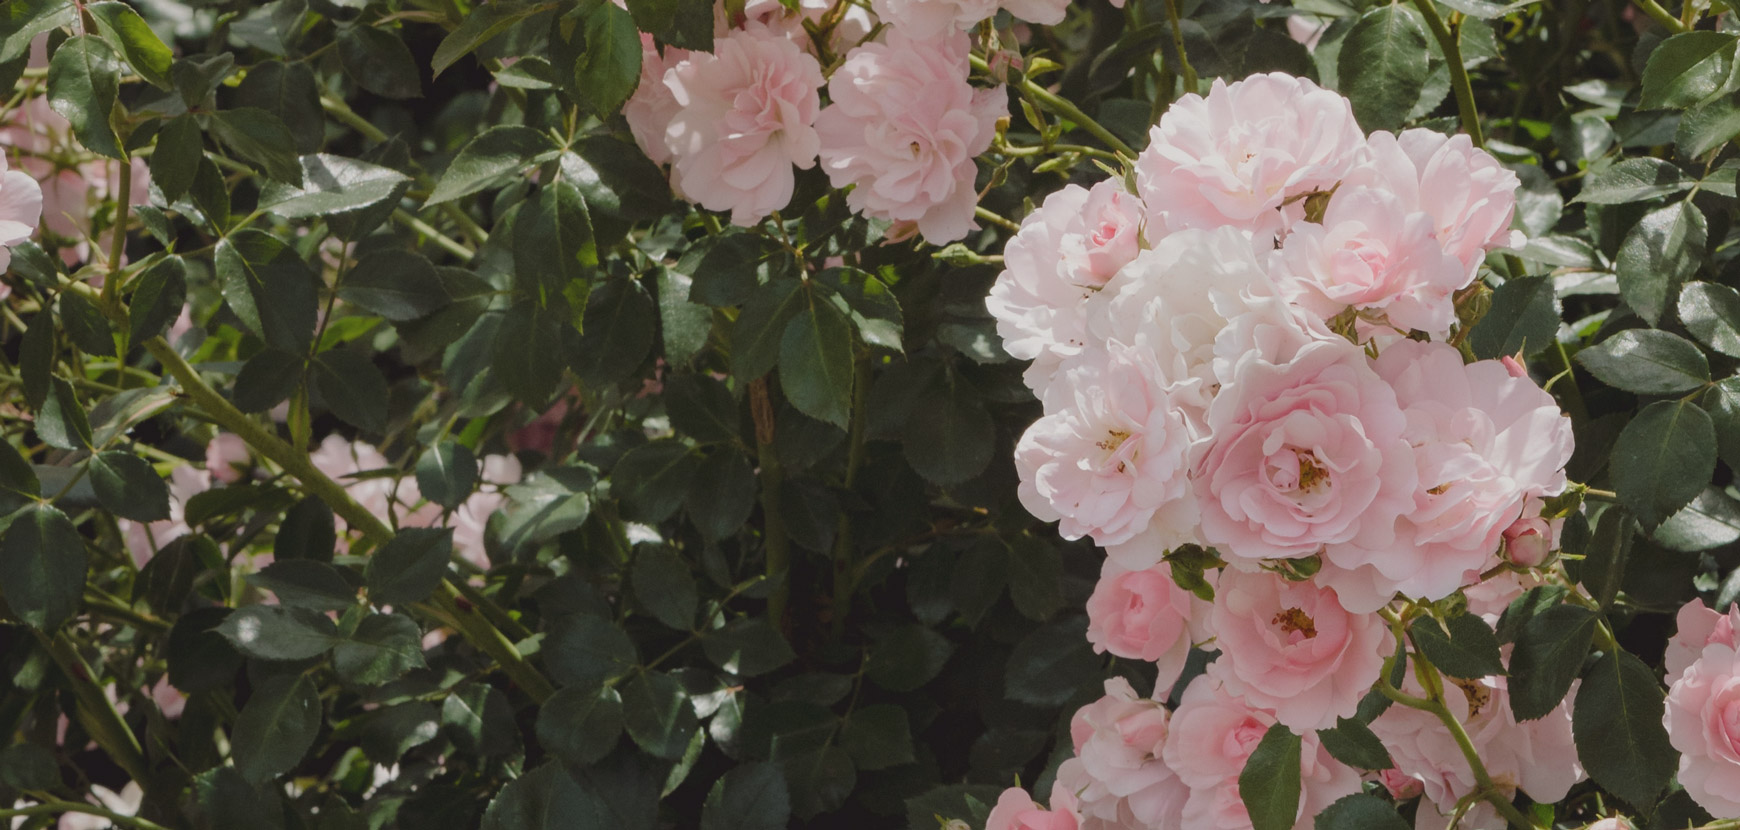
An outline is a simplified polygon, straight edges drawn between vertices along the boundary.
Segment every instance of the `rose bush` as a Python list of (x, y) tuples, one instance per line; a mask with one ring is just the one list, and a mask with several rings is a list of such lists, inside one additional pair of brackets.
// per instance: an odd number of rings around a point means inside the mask
[(1740, 25), (1728, 3), (1242, 0), (488, 0), (9, 0), (0, 14), (0, 411), (0, 819), (17, 828), (986, 828), (990, 830), (1731, 828), (1740, 822), (1740, 269), (1736, 269)]

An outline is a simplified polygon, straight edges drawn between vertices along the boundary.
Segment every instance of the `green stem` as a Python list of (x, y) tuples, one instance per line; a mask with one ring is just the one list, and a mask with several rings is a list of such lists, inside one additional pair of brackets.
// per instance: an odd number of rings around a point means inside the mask
[(751, 409), (756, 431), (758, 456), (761, 475), (761, 499), (763, 512), (765, 572), (769, 582), (768, 613), (774, 624), (782, 628), (790, 589), (789, 582), (790, 545), (779, 498), (783, 483), (783, 470), (774, 447), (774, 409), (766, 378), (753, 381), (750, 388)]
[(475, 255), (475, 251), (443, 234), (432, 226), (402, 208), (396, 208), (391, 216), (410, 229), (426, 236), (430, 242), (465, 261), (471, 260)]
[(1181, 28), (1182, 17), (1180, 12), (1178, 0), (1166, 0), (1165, 4), (1176, 54), (1178, 59), (1177, 73), (1183, 80), (1186, 93), (1197, 93), (1199, 82), (1198, 75), (1190, 63), (1186, 54), (1185, 44)]
[(126, 233), (129, 217), (132, 182), (132, 169), (130, 159), (122, 158), (120, 164), (117, 212), (117, 219), (111, 231), (112, 236), (107, 275), (100, 295), (103, 305), (113, 305), (119, 292)]
[[(1073, 122), (1098, 138), (1110, 148), (1122, 156), (1132, 159), (1137, 155), (1135, 151), (1110, 131), (1069, 102), (1023, 76), (1018, 83), (1019, 89), (1046, 109)], [(975, 69), (982, 72), (990, 72), (989, 67), (981, 56), (972, 55), (969, 60)]]
[(1641, 10), (1658, 23), (1673, 33), (1681, 33), (1690, 31), (1690, 27), (1660, 5), (1654, 0), (1633, 0), (1634, 4)]
[[(851, 510), (842, 510), (838, 521), (833, 562), (833, 584), (832, 631), (834, 640), (839, 640), (844, 634), (846, 620), (850, 612), (855, 585), (856, 551)], [(866, 446), (867, 399), (870, 385), (872, 362), (867, 354), (857, 360), (855, 368), (847, 461), (843, 487), (848, 492), (853, 491), (864, 458)]]
[(43, 803), (20, 808), (0, 809), (0, 819), (5, 819), (46, 815), (59, 815), (69, 813), (78, 813), (101, 817), (118, 826), (133, 828), (140, 830), (168, 830), (168, 828), (145, 819), (122, 814), (89, 804), (58, 800), (52, 800)]
[[(262, 456), (274, 462), (299, 481), (305, 491), (326, 503), (335, 513), (379, 547), (394, 537), (393, 529), (353, 499), (343, 487), (314, 466), (306, 454), (301, 453), (234, 407), (206, 382), (162, 337), (154, 337), (144, 345), (167, 368), (191, 399), (214, 422), (240, 437)], [(459, 608), (459, 590), (446, 580), (434, 598), (435, 605), (448, 614), (454, 627), (471, 643), (497, 661), (505, 673), (539, 703), (553, 693), (552, 685), (526, 661), (511, 641), (483, 615)]]
[(1446, 24), (1437, 12), (1435, 0), (1414, 0), (1414, 5), (1418, 8), (1438, 42), (1446, 60), (1463, 127), (1476, 148), (1484, 148), (1485, 139), (1474, 100), (1471, 84), (1459, 46), (1459, 25), (1454, 29)]
[(983, 207), (975, 206), (975, 216), (1012, 232), (1019, 232), (1021, 228), (1020, 224), (1013, 221)]
[(76, 702), (76, 713), (80, 722), (95, 740), (123, 771), (147, 790), (151, 789), (150, 768), (136, 737), (96, 682), (95, 677), (74, 644), (65, 633), (51, 635), (37, 630), (36, 636), (71, 685)]

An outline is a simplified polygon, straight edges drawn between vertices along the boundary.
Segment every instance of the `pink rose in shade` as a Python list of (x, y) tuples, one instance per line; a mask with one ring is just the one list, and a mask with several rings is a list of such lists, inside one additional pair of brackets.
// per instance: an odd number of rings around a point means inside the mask
[(1003, 792), (987, 817), (986, 830), (1078, 830), (1080, 822), (1075, 812), (1076, 800), (1072, 793), (1061, 786), (1053, 785), (1051, 809), (1046, 809), (1033, 800), (1026, 791), (1018, 787), (1009, 788)]
[(1053, 193), (1023, 221), (1021, 230), (1005, 245), (1005, 268), (990, 292), (986, 305), (998, 321), (998, 332), (1008, 353), (1020, 359), (1042, 358), (1052, 363), (1079, 352), (1087, 341), (1087, 305), (1091, 297), (1140, 252), (1140, 218), (1143, 210), (1138, 200), (1109, 179), (1087, 189), (1071, 184)]
[(187, 700), (187, 696), (170, 684), (166, 674), (158, 679), (154, 685), (148, 689), (146, 693), (151, 698), (165, 718), (171, 720), (178, 719), (184, 711)]
[(1413, 450), (1417, 479), (1408, 496), (1412, 504), (1392, 527), (1403, 544), (1355, 542), (1330, 547), (1321, 581), (1335, 587), (1350, 610), (1371, 611), (1388, 602), (1395, 592), (1436, 601), (1467, 584), (1494, 562), (1506, 529), (1522, 515), (1530, 499), (1557, 495), (1566, 487), (1564, 468), (1574, 448), (1570, 425), (1553, 398), (1526, 377), (1514, 377), (1500, 361), (1488, 360), (1465, 365), (1459, 352), (1449, 345), (1402, 340), (1386, 348), (1373, 364), (1376, 374), (1389, 383), (1408, 418), (1404, 437)]
[(642, 54), (640, 79), (634, 93), (624, 105), (623, 113), (636, 143), (651, 160), (660, 165), (671, 162), (671, 152), (665, 143), (666, 130), (680, 108), (673, 93), (663, 82), (665, 72), (688, 57), (689, 51), (667, 45), (661, 55), (652, 35), (641, 33)]
[(1740, 657), (1733, 646), (1715, 642), (1704, 647), (1698, 659), (1685, 668), (1668, 690), (1664, 720), (1672, 745), (1681, 753), (1678, 778), (1688, 795), (1715, 818), (1740, 818)]
[(1334, 591), (1309, 582), (1295, 582), (1272, 572), (1223, 571), (1216, 588), (1211, 623), (1221, 655), (1209, 668), (1209, 674), (1223, 684), (1228, 692), (1275, 713), (1277, 719), (1298, 733), (1333, 727), (1338, 718), (1352, 716), (1381, 673), (1383, 660), (1394, 653), (1395, 641), (1383, 619), (1375, 614), (1351, 614), (1340, 605)]
[(1348, 189), (1345, 185), (1330, 201), (1320, 223), (1294, 223), (1279, 257), (1278, 281), (1289, 298), (1327, 321), (1350, 307), (1384, 321), (1403, 333), (1415, 329), (1439, 336), (1447, 333), (1456, 319), (1452, 294), (1468, 282), (1472, 274), (1438, 244), (1431, 215), (1407, 211), (1401, 200), (1387, 190), (1376, 187)]
[(873, 218), (916, 221), (926, 241), (936, 244), (963, 238), (974, 226), (976, 157), (990, 147), (997, 120), (1008, 112), (1004, 88), (975, 89), (969, 84), (968, 39), (962, 32), (927, 40), (911, 39), (897, 28), (888, 32), (883, 43), (868, 42), (850, 51), (827, 85), (832, 102), (816, 120), (822, 166), (834, 187), (854, 186), (847, 198), (852, 209)]
[[(1252, 752), (1275, 721), (1273, 713), (1253, 706), (1227, 692), (1206, 674), (1191, 681), (1171, 719), (1162, 755), (1165, 762), (1191, 790), (1179, 826), (1184, 830), (1248, 830), (1252, 826), (1238, 791), (1238, 778)], [(1301, 805), (1296, 830), (1310, 830), (1315, 816), (1338, 798), (1361, 791), (1359, 773), (1331, 758), (1312, 731), (1301, 737)]]
[(814, 125), (820, 106), (818, 91), (824, 81), (816, 59), (779, 34), (756, 25), (715, 39), (714, 53), (694, 52), (668, 70), (663, 78), (678, 107), (665, 130), (665, 142), (673, 160), (672, 183), (684, 196), (711, 210), (730, 211), (733, 225), (751, 226), (790, 201), (795, 182), (793, 166), (806, 170), (815, 163), (819, 143)]
[(1469, 280), (1487, 253), (1498, 248), (1518, 248), (1525, 242), (1520, 232), (1510, 230), (1520, 179), (1490, 154), (1475, 147), (1465, 133), (1451, 136), (1428, 129), (1409, 129), (1396, 136), (1386, 132), (1372, 133), (1368, 142), (1370, 162), (1347, 175), (1348, 186), (1372, 185), (1396, 195), (1406, 211), (1423, 211), (1431, 217), (1435, 236), (1444, 251), (1461, 262)]
[[(338, 435), (328, 435), (309, 457), (315, 467), (342, 485), (353, 499), (381, 520), (393, 524), (394, 506), (413, 507), (423, 501), (414, 478), (399, 478), (395, 467), (377, 448), (364, 442), (351, 442)], [(403, 523), (412, 526), (429, 526), (440, 512), (438, 505), (432, 510), (425, 508), (417, 517), (407, 517)], [(343, 518), (337, 518), (338, 527), (342, 530), (348, 527)]]
[(1127, 813), (1137, 827), (1175, 827), (1189, 791), (1160, 757), (1168, 731), (1168, 712), (1158, 701), (1138, 695), (1123, 677), (1105, 680), (1105, 697), (1078, 710), (1071, 720), (1070, 730), (1079, 771), (1066, 776), (1060, 768), (1059, 783), (1080, 799), (1079, 811), (1109, 824)]
[(1047, 414), (1032, 425), (1017, 443), (1015, 461), (1021, 480), (1017, 493), (1028, 512), (1045, 521), (1060, 520), (1059, 533), (1072, 539), (1091, 534), (1100, 545), (1121, 544), (1142, 535), (1159, 553), (1190, 539), (1195, 517), (1186, 476), (1189, 435), (1182, 418), (1153, 380), (1156, 370), (1138, 350), (1121, 350), (1088, 355), (1067, 367), (1045, 397)]
[(1229, 382), (1214, 400), (1207, 415), (1213, 437), (1193, 449), (1194, 482), (1201, 513), (1201, 537), (1232, 562), (1247, 568), (1266, 558), (1296, 558), (1357, 544), (1361, 550), (1381, 550), (1396, 539), (1396, 519), (1412, 507), (1417, 478), (1413, 449), (1402, 436), (1406, 421), (1390, 387), (1367, 364), (1363, 350), (1343, 340), (1314, 342), (1301, 349), (1293, 360), (1277, 365), (1252, 356), (1239, 362)]
[(1496, 626), (1498, 620), (1510, 603), (1530, 589), (1552, 581), (1550, 577), (1538, 572), (1513, 570), (1500, 573), (1476, 584), (1465, 587), (1462, 592), (1468, 603), (1468, 611), (1480, 616), (1490, 625)]
[(1192, 644), (1210, 639), (1207, 604), (1172, 581), (1168, 566), (1160, 565), (1144, 570), (1130, 571), (1109, 558), (1102, 567), (1101, 577), (1085, 606), (1089, 617), (1087, 636), (1095, 652), (1154, 663), (1158, 670), (1156, 688), (1163, 691), (1171, 688), (1182, 672)]
[(228, 484), (241, 480), (244, 471), (251, 466), (251, 453), (246, 443), (238, 436), (231, 433), (219, 433), (206, 445), (205, 458), (206, 469), (213, 479)]
[(927, 0), (871, 0), (871, 6), (879, 19), (890, 24), (895, 32), (910, 38), (934, 38), (965, 31), (992, 17), (1001, 9), (1007, 9), (1015, 18), (1043, 25), (1053, 25), (1062, 21), (1068, 6), (1067, 0)]
[(1699, 659), (1707, 646), (1715, 644), (1736, 647), (1736, 624), (1740, 622), (1740, 605), (1731, 606), (1727, 613), (1719, 613), (1711, 609), (1700, 599), (1693, 599), (1685, 604), (1676, 615), (1677, 631), (1668, 643), (1664, 657), (1667, 685), (1672, 686), (1692, 663)]
[(522, 467), (517, 457), (512, 455), (486, 455), (481, 462), (481, 478), (486, 488), (473, 493), (453, 512), (448, 525), (453, 528), (453, 546), (455, 551), (468, 562), (482, 570), (489, 570), (490, 562), (485, 543), (485, 533), (489, 519), (507, 500), (501, 488), (518, 483), (522, 477)]
[(1305, 79), (1272, 72), (1229, 84), (1217, 79), (1206, 97), (1190, 93), (1175, 101), (1151, 132), (1149, 146), (1136, 159), (1137, 191), (1149, 209), (1149, 230), (1236, 225), (1264, 235), (1281, 230), (1281, 205), (1315, 191), (1330, 191), (1363, 157), (1365, 139), (1346, 99)]
[(165, 545), (192, 530), (185, 520), (185, 506), (192, 497), (211, 488), (213, 479), (207, 471), (191, 465), (182, 465), (174, 468), (168, 478), (169, 504), (169, 519), (142, 524), (121, 518), (118, 523), (127, 547), (137, 565), (142, 567)]
[(1182, 819), (1182, 808), (1190, 791), (1169, 770), (1165, 778), (1127, 797), (1117, 797), (1105, 792), (1089, 774), (1081, 758), (1071, 757), (1062, 762), (1057, 771), (1057, 785), (1073, 793), (1086, 793), (1093, 789), (1098, 795), (1097, 799), (1080, 798), (1077, 807), (1081, 830), (1143, 830), (1154, 827), (1176, 827)]
[(1420, 781), (1403, 773), (1399, 769), (1391, 768), (1378, 773), (1378, 781), (1394, 800), (1401, 801), (1420, 796), (1423, 792), (1423, 787)]
[(43, 216), (43, 193), (35, 180), (24, 172), (8, 169), (4, 156), (0, 154), (0, 247), (0, 270), (4, 270), (10, 262), (10, 248), (28, 239), (35, 231)]

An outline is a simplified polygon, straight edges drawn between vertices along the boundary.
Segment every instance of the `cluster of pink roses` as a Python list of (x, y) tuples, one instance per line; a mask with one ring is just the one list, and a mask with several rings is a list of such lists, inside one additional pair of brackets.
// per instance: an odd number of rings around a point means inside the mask
[[(1025, 377), (1045, 410), (1016, 446), (1022, 504), (1070, 538), (1091, 537), (1109, 556), (1088, 608), (1094, 649), (1158, 666), (1157, 699), (1167, 698), (1194, 644), (1220, 654), (1184, 691), (1176, 713), (1114, 680), (1106, 698), (1078, 712), (1072, 730), (1077, 755), (1060, 768), (1049, 812), (1015, 789), (993, 810), (990, 828), (1249, 828), (1237, 778), (1259, 739), (1277, 721), (1303, 737), (1299, 828), (1336, 799), (1360, 790), (1362, 776), (1323, 750), (1314, 732), (1353, 716), (1397, 645), (1380, 611), (1397, 598), (1437, 601), (1467, 587), (1495, 611), (1524, 588), (1525, 579), (1478, 580), (1504, 556), (1527, 567), (1545, 562), (1555, 528), (1543, 515), (1543, 499), (1562, 493), (1573, 441), (1569, 420), (1513, 359), (1468, 362), (1450, 339), (1457, 323), (1457, 300), (1491, 250), (1521, 243), (1510, 227), (1519, 179), (1466, 138), (1422, 130), (1364, 135), (1344, 97), (1299, 78), (1271, 73), (1183, 97), (1167, 111), (1134, 164), (1134, 194), (1117, 179), (1059, 190), (1028, 218), (1005, 249), (1005, 269), (987, 300), (1009, 353), (1033, 362)], [(1448, 696), (1501, 786), (1554, 802), (1584, 775), (1575, 761), (1568, 703), (1544, 718), (1519, 725), (1510, 714), (1503, 677), (1461, 679)], [(1371, 724), (1398, 764), (1380, 778), (1398, 798), (1423, 793), (1421, 827), (1438, 824), (1475, 785), (1461, 753), (1433, 714), (1397, 706)], [(1166, 555), (1189, 544), (1215, 551), (1227, 566), (1209, 574), (1212, 603), (1175, 584)], [(1504, 826), (1486, 806), (1463, 818), (1461, 828)]]
[[(624, 113), (637, 143), (653, 161), (671, 166), (670, 182), (676, 193), (710, 210), (729, 211), (734, 225), (751, 226), (788, 204), (795, 188), (795, 172), (820, 165), (834, 187), (849, 188), (847, 204), (863, 215), (896, 223), (892, 236), (919, 234), (938, 244), (964, 237), (974, 226), (976, 157), (988, 149), (1008, 108), (1004, 88), (982, 89), (969, 85), (969, 28), (1004, 8), (1037, 23), (1058, 23), (1068, 3), (1055, 0), (877, 0), (873, 5), (881, 27), (862, 6), (807, 0), (793, 13), (774, 0), (752, 0), (739, 21), (719, 12), (712, 53), (657, 47), (650, 35), (643, 35), (642, 75)], [(810, 27), (828, 34), (812, 37)]]

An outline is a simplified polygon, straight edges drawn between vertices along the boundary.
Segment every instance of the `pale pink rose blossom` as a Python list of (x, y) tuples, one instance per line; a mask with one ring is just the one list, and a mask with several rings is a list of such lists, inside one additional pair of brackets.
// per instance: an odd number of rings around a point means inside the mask
[(1282, 225), (1281, 206), (1291, 200), (1332, 189), (1362, 158), (1366, 141), (1345, 98), (1306, 79), (1272, 72), (1229, 84), (1217, 79), (1206, 97), (1188, 93), (1173, 104), (1150, 133), (1150, 144), (1136, 160), (1137, 191), (1149, 209), (1149, 231), (1237, 225), (1262, 235), (1278, 232)]
[(1531, 499), (1524, 509), (1523, 515), (1503, 531), (1505, 557), (1514, 564), (1524, 567), (1541, 567), (1549, 561), (1561, 531), (1564, 518), (1548, 519), (1539, 515), (1539, 499)]
[(1070, 730), (1075, 754), (1069, 770), (1059, 769), (1058, 782), (1078, 798), (1085, 826), (1169, 827), (1177, 824), (1189, 791), (1160, 757), (1168, 730), (1168, 711), (1157, 701), (1137, 694), (1126, 679), (1117, 677), (1105, 680), (1105, 697), (1078, 710), (1071, 720)]
[(1145, 570), (1130, 571), (1109, 558), (1103, 565), (1100, 579), (1086, 604), (1089, 621), (1087, 636), (1096, 653), (1110, 653), (1119, 657), (1154, 663), (1158, 671), (1156, 689), (1170, 689), (1183, 671), (1192, 644), (1209, 640), (1208, 604), (1177, 585), (1170, 577), (1169, 566), (1161, 564)]
[[(318, 448), (310, 454), (310, 460), (316, 468), (345, 487), (352, 498), (382, 521), (392, 524), (395, 504), (405, 507), (415, 506), (422, 501), (414, 478), (406, 477), (400, 480), (392, 463), (374, 446), (361, 441), (351, 442), (336, 434), (326, 436)], [(427, 526), (430, 522), (406, 520), (406, 525)], [(336, 520), (341, 531), (349, 527), (342, 517)], [(367, 473), (379, 473), (391, 470), (395, 475), (359, 475)]]
[(1510, 570), (1464, 588), (1463, 594), (1467, 600), (1469, 613), (1477, 614), (1491, 626), (1495, 626), (1509, 604), (1528, 590), (1553, 581), (1551, 575), (1542, 572)]
[(1054, 25), (1063, 21), (1068, 5), (1067, 0), (871, 0), (871, 6), (879, 19), (890, 24), (896, 32), (915, 38), (932, 38), (965, 31), (996, 14), (999, 9), (1007, 9), (1015, 18), (1043, 25)]
[(1628, 820), (1619, 815), (1599, 820), (1587, 826), (1586, 830), (1636, 830), (1635, 826)]
[(1419, 780), (1403, 773), (1398, 769), (1392, 768), (1379, 772), (1377, 777), (1378, 781), (1395, 801), (1402, 801), (1420, 796), (1423, 792), (1423, 786)]
[(1186, 476), (1190, 436), (1182, 418), (1153, 380), (1156, 371), (1139, 351), (1122, 349), (1085, 358), (1067, 367), (1046, 396), (1046, 415), (1032, 425), (1018, 442), (1014, 459), (1021, 479), (1017, 495), (1030, 513), (1045, 521), (1060, 520), (1059, 532), (1070, 540), (1091, 534), (1100, 545), (1120, 544), (1146, 534), (1160, 552), (1190, 540), (1194, 517)]
[(816, 120), (822, 166), (834, 187), (852, 186), (847, 204), (866, 217), (916, 221), (926, 241), (936, 244), (963, 238), (974, 224), (976, 157), (990, 148), (997, 120), (1008, 112), (1004, 88), (976, 89), (969, 84), (968, 39), (962, 32), (927, 40), (914, 40), (897, 29), (888, 32), (883, 42), (865, 43), (850, 51), (827, 85), (832, 102)]
[(167, 673), (159, 678), (155, 684), (146, 691), (166, 719), (174, 720), (179, 718), (183, 712), (188, 699), (186, 695), (169, 683)]
[[(1184, 692), (1171, 720), (1161, 757), (1191, 790), (1179, 826), (1183, 830), (1249, 830), (1251, 824), (1238, 790), (1238, 778), (1252, 752), (1276, 720), (1272, 712), (1255, 707), (1225, 691), (1207, 675), (1196, 677)], [(1301, 799), (1296, 830), (1312, 829), (1315, 816), (1335, 800), (1361, 790), (1358, 772), (1333, 759), (1321, 745), (1315, 731), (1301, 736)]]
[(1519, 178), (1485, 150), (1475, 148), (1467, 134), (1448, 135), (1427, 129), (1409, 129), (1396, 136), (1384, 131), (1372, 134), (1368, 141), (1370, 163), (1349, 173), (1348, 185), (1373, 184), (1397, 196), (1407, 211), (1423, 211), (1432, 217), (1436, 237), (1445, 252), (1461, 262), (1470, 281), (1487, 252), (1501, 248), (1519, 248), (1525, 240), (1520, 232), (1511, 230)]
[(1450, 595), (1495, 562), (1506, 529), (1522, 515), (1531, 498), (1556, 496), (1567, 485), (1564, 470), (1574, 448), (1570, 423), (1551, 396), (1526, 377), (1514, 377), (1499, 360), (1465, 364), (1456, 347), (1403, 339), (1387, 348), (1372, 364), (1378, 376), (1389, 383), (1406, 415), (1405, 439), (1412, 448), (1418, 482), (1407, 495), (1412, 503), (1392, 526), (1403, 544), (1358, 541), (1331, 547), (1320, 580), (1337, 588), (1349, 609), (1369, 612), (1388, 602), (1395, 592), (1436, 601)]
[(1211, 622), (1220, 656), (1209, 668), (1209, 674), (1223, 684), (1228, 692), (1275, 713), (1277, 719), (1297, 732), (1334, 727), (1338, 718), (1354, 716), (1359, 703), (1379, 677), (1384, 660), (1395, 652), (1395, 641), (1383, 619), (1375, 614), (1351, 614), (1341, 606), (1334, 591), (1307, 581), (1294, 581), (1273, 572), (1227, 569), (1216, 585)]
[(1076, 800), (1071, 792), (1060, 785), (1054, 785), (1051, 796), (1051, 809), (1046, 809), (1033, 800), (1024, 789), (1013, 787), (1005, 790), (991, 810), (986, 822), (986, 830), (1078, 830), (1080, 822), (1075, 812)]
[(1418, 478), (1413, 450), (1403, 436), (1406, 420), (1390, 387), (1368, 366), (1363, 350), (1344, 340), (1314, 342), (1304, 347), (1294, 359), (1278, 366), (1252, 356), (1236, 365), (1231, 381), (1213, 401), (1208, 416), (1212, 437), (1193, 448), (1193, 485), (1199, 500), (1202, 541), (1216, 547), (1228, 561), (1247, 569), (1263, 559), (1304, 557), (1327, 549), (1330, 560), (1340, 548), (1358, 545), (1361, 550), (1381, 550), (1396, 538), (1396, 519), (1411, 508)]
[(666, 46), (661, 56), (652, 34), (641, 33), (642, 52), (640, 80), (634, 92), (624, 106), (623, 113), (635, 141), (649, 159), (658, 164), (669, 164), (672, 154), (665, 142), (666, 130), (680, 108), (673, 93), (663, 82), (665, 71), (688, 58), (689, 50)]
[(226, 484), (232, 484), (241, 480), (243, 473), (251, 464), (251, 452), (245, 441), (233, 433), (219, 433), (206, 445), (205, 456), (206, 468), (212, 478)]
[(1736, 647), (1736, 630), (1740, 620), (1740, 605), (1731, 606), (1726, 613), (1719, 613), (1709, 608), (1701, 599), (1695, 598), (1681, 607), (1676, 616), (1677, 631), (1669, 641), (1664, 655), (1665, 683), (1671, 687), (1692, 663), (1701, 657), (1706, 646), (1714, 644)]
[(1668, 691), (1664, 721), (1672, 746), (1681, 753), (1677, 778), (1689, 796), (1715, 818), (1740, 818), (1740, 657), (1733, 646), (1714, 641), (1703, 649), (1698, 659), (1685, 668)]
[(730, 211), (733, 225), (751, 226), (790, 202), (795, 183), (793, 166), (804, 170), (814, 165), (819, 145), (815, 124), (820, 105), (818, 90), (825, 83), (817, 60), (784, 37), (757, 25), (715, 39), (714, 53), (693, 52), (666, 72), (663, 80), (678, 106), (665, 131), (665, 143), (672, 156), (672, 187), (709, 210)]
[(998, 322), (998, 332), (1008, 353), (1019, 359), (1055, 362), (1079, 352), (1087, 340), (1087, 307), (1091, 298), (1140, 252), (1140, 222), (1143, 209), (1139, 201), (1114, 181), (1106, 180), (1089, 189), (1070, 184), (1046, 197), (1040, 207), (1023, 220), (1021, 229), (1004, 247), (1005, 266), (985, 303)]
[(485, 533), (489, 518), (506, 503), (506, 497), (501, 488), (518, 483), (522, 477), (521, 464), (515, 455), (491, 455), (484, 456), (481, 462), (481, 479), (489, 489), (480, 489), (469, 496), (453, 513), (449, 523), (453, 530), (453, 546), (456, 553), (481, 570), (489, 570), (490, 562), (485, 543)]

